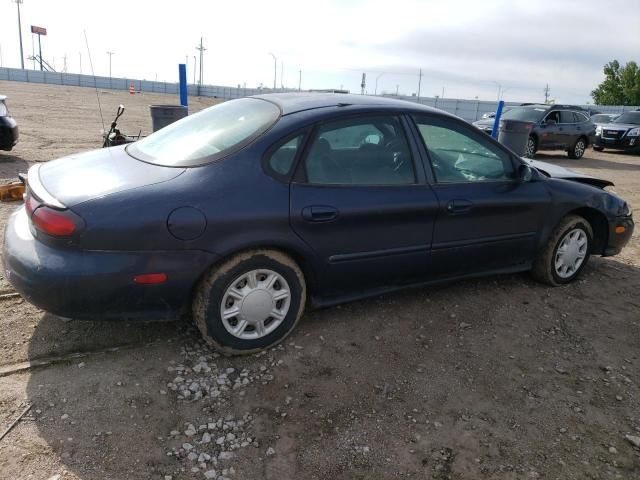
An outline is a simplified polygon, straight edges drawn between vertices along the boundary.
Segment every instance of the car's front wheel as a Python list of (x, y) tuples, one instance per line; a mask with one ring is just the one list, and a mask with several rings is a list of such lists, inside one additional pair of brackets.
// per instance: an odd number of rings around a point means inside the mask
[(525, 151), (525, 157), (530, 158), (534, 158), (535, 154), (537, 150), (537, 142), (536, 138), (532, 135), (528, 138)]
[(586, 148), (587, 144), (586, 140), (581, 136), (575, 143), (572, 148), (569, 149), (568, 154), (569, 158), (576, 159), (580, 159), (584, 155)]
[(546, 245), (535, 260), (532, 270), (532, 275), (538, 280), (553, 286), (557, 286), (571, 282), (577, 277), (586, 265), (590, 255), (593, 233), (591, 225), (582, 217), (575, 215), (567, 215), (553, 231)]
[(192, 307), (194, 319), (202, 335), (211, 346), (226, 354), (247, 354), (268, 348), (282, 341), (296, 326), (304, 310), (306, 297), (306, 285), (303, 273), (295, 262), (289, 256), (274, 250), (255, 250), (239, 254), (212, 269), (200, 282), (197, 288)]

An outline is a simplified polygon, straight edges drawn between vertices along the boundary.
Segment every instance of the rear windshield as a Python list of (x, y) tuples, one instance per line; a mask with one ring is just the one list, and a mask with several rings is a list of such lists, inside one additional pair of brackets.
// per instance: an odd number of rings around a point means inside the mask
[(547, 110), (542, 108), (528, 107), (523, 108), (514, 108), (504, 113), (502, 116), (503, 119), (514, 120), (529, 121), (536, 122), (540, 120)]
[(640, 112), (625, 112), (615, 119), (615, 123), (628, 124), (640, 124)]
[(127, 152), (133, 157), (143, 161), (159, 165), (177, 167), (186, 167), (200, 165), (211, 162), (245, 146), (272, 126), (280, 116), (280, 109), (271, 102), (255, 98), (245, 98), (224, 102), (189, 116), (170, 125), (127, 147)]

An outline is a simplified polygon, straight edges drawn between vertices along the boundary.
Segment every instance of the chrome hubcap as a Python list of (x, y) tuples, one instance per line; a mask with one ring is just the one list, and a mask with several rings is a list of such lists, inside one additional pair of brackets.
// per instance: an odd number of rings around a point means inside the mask
[(555, 261), (555, 270), (557, 275), (562, 278), (569, 278), (578, 270), (584, 261), (587, 253), (588, 243), (588, 239), (586, 233), (581, 229), (573, 229), (564, 236), (556, 252)]
[(256, 339), (268, 335), (280, 325), (286, 316), (289, 309), (291, 294), (289, 286), (284, 277), (274, 271), (265, 269), (248, 271), (235, 279), (227, 288), (223, 296), (220, 311), (222, 322), (226, 330), (233, 336), (243, 339)]
[(527, 146), (526, 155), (529, 157), (533, 157), (534, 154), (535, 144), (534, 140), (530, 138), (527, 142)]
[(574, 152), (576, 157), (578, 157), (578, 158), (582, 156), (585, 150), (585, 146), (583, 141), (578, 141), (575, 147)]

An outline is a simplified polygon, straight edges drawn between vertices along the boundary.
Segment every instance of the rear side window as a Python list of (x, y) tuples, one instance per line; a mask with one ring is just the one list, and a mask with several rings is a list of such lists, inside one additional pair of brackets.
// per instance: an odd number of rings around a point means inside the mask
[(561, 111), (560, 114), (560, 123), (566, 123), (564, 124), (571, 123), (575, 123), (575, 120), (574, 113), (570, 111)]
[(270, 128), (279, 118), (280, 110), (275, 104), (258, 98), (242, 98), (221, 103), (185, 118), (169, 125), (143, 139), (128, 146), (127, 151), (132, 157), (154, 164), (175, 167), (185, 167), (205, 164), (227, 155), (245, 146)]
[(305, 168), (308, 182), (315, 184), (365, 185), (393, 185), (412, 184), (416, 182), (412, 157), (404, 131), (398, 118), (390, 116), (376, 116), (351, 119), (331, 122), (321, 125), (316, 131), (305, 160)]
[(278, 147), (271, 155), (269, 159), (269, 167), (275, 172), (281, 175), (286, 175), (290, 172), (296, 156), (305, 135), (301, 134), (287, 141)]

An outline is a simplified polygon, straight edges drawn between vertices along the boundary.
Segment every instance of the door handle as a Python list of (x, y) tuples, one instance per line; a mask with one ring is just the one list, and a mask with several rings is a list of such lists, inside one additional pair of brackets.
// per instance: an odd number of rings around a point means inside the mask
[(453, 200), (449, 202), (446, 207), (447, 213), (451, 215), (458, 215), (468, 213), (471, 209), (473, 205), (471, 201), (460, 199), (458, 200)]
[(335, 207), (327, 206), (308, 206), (302, 209), (302, 216), (304, 220), (311, 222), (328, 222), (336, 219), (338, 215), (338, 211)]

